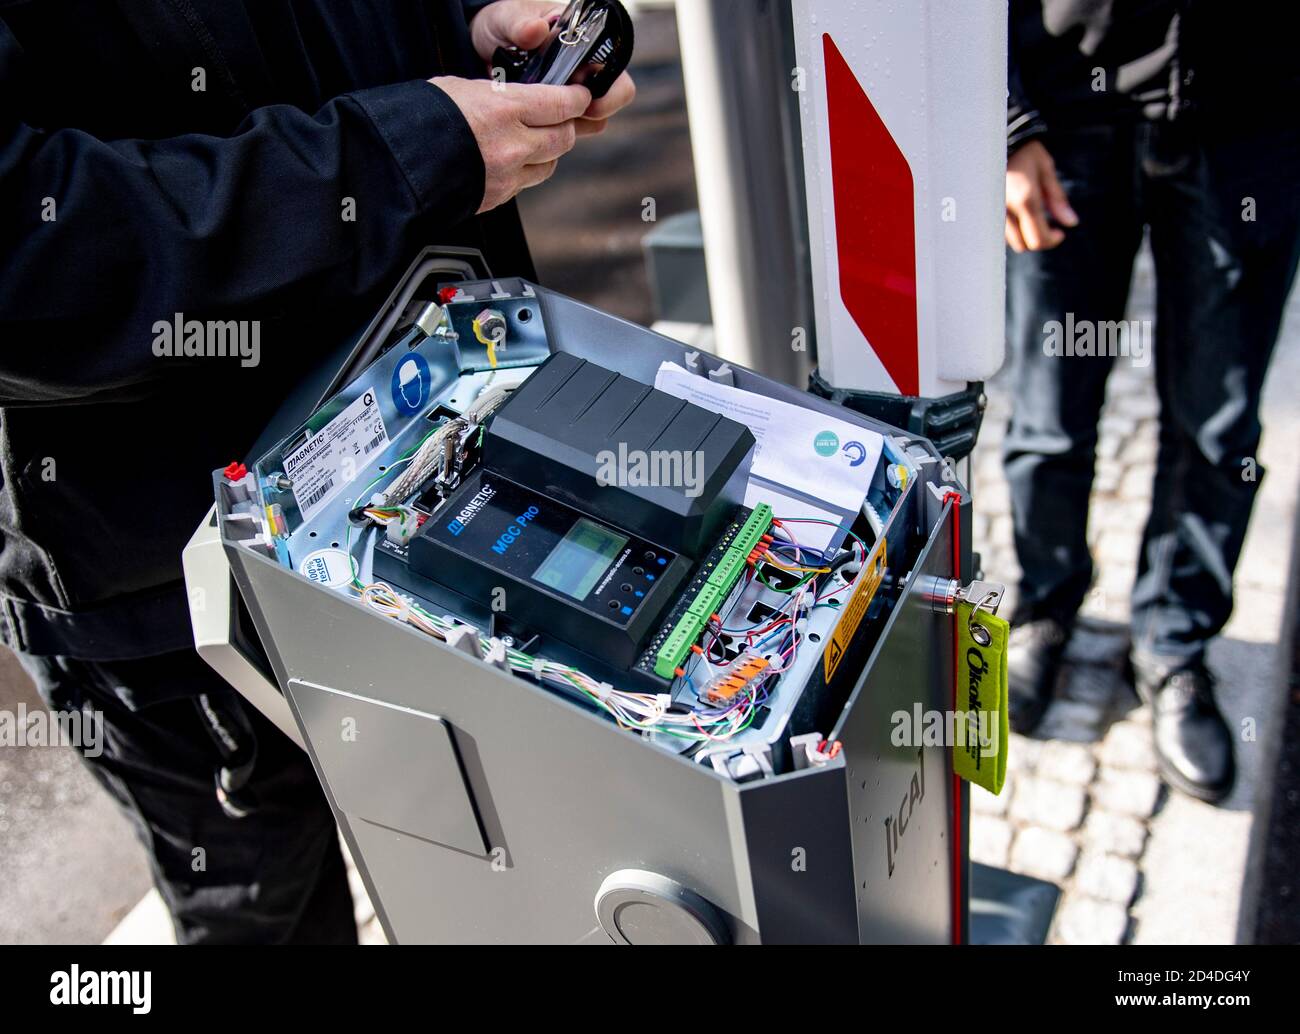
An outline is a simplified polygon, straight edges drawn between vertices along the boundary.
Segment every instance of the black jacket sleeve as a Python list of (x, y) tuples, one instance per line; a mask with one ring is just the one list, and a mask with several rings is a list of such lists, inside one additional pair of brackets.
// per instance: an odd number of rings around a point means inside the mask
[(1008, 54), (1008, 100), (1007, 137), (1008, 155), (1027, 142), (1044, 134), (1047, 128), (1041, 114), (1026, 93), (1021, 79), (1016, 27), (1013, 21), (1010, 27)]
[[(375, 287), (397, 260), (404, 227), (425, 216), (451, 226), (475, 214), (485, 190), (483, 163), (471, 130), (459, 110), (441, 90), (421, 80), (368, 89), (334, 98), (313, 114), (288, 106), (260, 107), (227, 136), (188, 135), (156, 140), (105, 140), (75, 129), (44, 130), (24, 123), (18, 106), (25, 89), (22, 48), (0, 21), (0, 238), (0, 406), (88, 399), (160, 376), (151, 327), (178, 314), (203, 319), (247, 318), (282, 307), (286, 297), (307, 282), (319, 298), (338, 292), (359, 296)], [(355, 218), (344, 218), (351, 198)]]

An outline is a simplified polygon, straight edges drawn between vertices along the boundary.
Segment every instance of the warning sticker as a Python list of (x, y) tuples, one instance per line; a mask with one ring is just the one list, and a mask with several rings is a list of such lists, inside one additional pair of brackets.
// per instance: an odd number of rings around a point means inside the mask
[(824, 653), (824, 679), (829, 683), (846, 652), (882, 581), (887, 567), (886, 554), (886, 540), (882, 537), (857, 580), (855, 588), (833, 631)]
[(304, 521), (308, 520), (337, 496), (364, 465), (371, 454), (387, 445), (389, 440), (384, 422), (373, 390), (367, 390), (335, 418), (285, 457), (285, 473), (293, 483), (293, 492)]

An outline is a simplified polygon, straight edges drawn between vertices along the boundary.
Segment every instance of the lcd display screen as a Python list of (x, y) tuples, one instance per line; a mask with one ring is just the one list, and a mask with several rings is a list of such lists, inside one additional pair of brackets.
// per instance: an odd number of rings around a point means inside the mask
[(628, 542), (628, 538), (585, 518), (579, 518), (532, 575), (535, 580), (548, 587), (579, 600), (587, 596)]

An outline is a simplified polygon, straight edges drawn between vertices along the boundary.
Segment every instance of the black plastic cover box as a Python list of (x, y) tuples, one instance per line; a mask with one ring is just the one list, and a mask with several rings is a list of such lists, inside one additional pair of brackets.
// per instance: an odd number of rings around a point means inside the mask
[(493, 417), (483, 441), (484, 467), (669, 549), (696, 558), (706, 553), (744, 497), (756, 441), (746, 426), (565, 352), (557, 352), (534, 372)]

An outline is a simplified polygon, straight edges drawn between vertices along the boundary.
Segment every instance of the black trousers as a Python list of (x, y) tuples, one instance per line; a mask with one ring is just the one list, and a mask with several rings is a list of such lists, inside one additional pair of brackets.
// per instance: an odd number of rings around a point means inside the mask
[[(1008, 345), (1014, 364), (1015, 410), (1005, 445), (1005, 467), (1011, 489), (1017, 553), (1024, 572), (1016, 620), (1072, 615), (1087, 593), (1094, 570), (1086, 538), (1100, 414), (1109, 373), (1116, 362), (1153, 362), (1160, 403), (1160, 436), (1151, 512), (1143, 535), (1132, 602), (1134, 650), (1163, 665), (1192, 665), (1228, 619), (1233, 605), (1233, 575), (1263, 470), (1258, 463), (1260, 394), (1300, 250), (1300, 220), (1297, 215), (1297, 132), (1284, 130), (1211, 148), (1203, 137), (1176, 126), (1100, 126), (1054, 133), (1047, 142), (1080, 223), (1056, 250), (1008, 256)], [(1123, 321), (1134, 257), (1147, 227), (1150, 231), (1157, 278), (1157, 317), (1153, 347), (1138, 359), (1092, 354), (1061, 354), (1045, 347), (1048, 329)]]
[[(154, 880), (173, 917), (178, 944), (357, 943), (354, 912), (334, 819), (306, 754), (247, 704), (191, 650), (138, 660), (102, 663), (58, 657), (19, 656), (49, 708), (56, 710), (97, 711), (102, 723), (101, 749), (82, 753), (95, 777), (126, 812), (150, 856)], [(235, 768), (238, 785), (224, 808), (217, 795), (217, 773)]]

